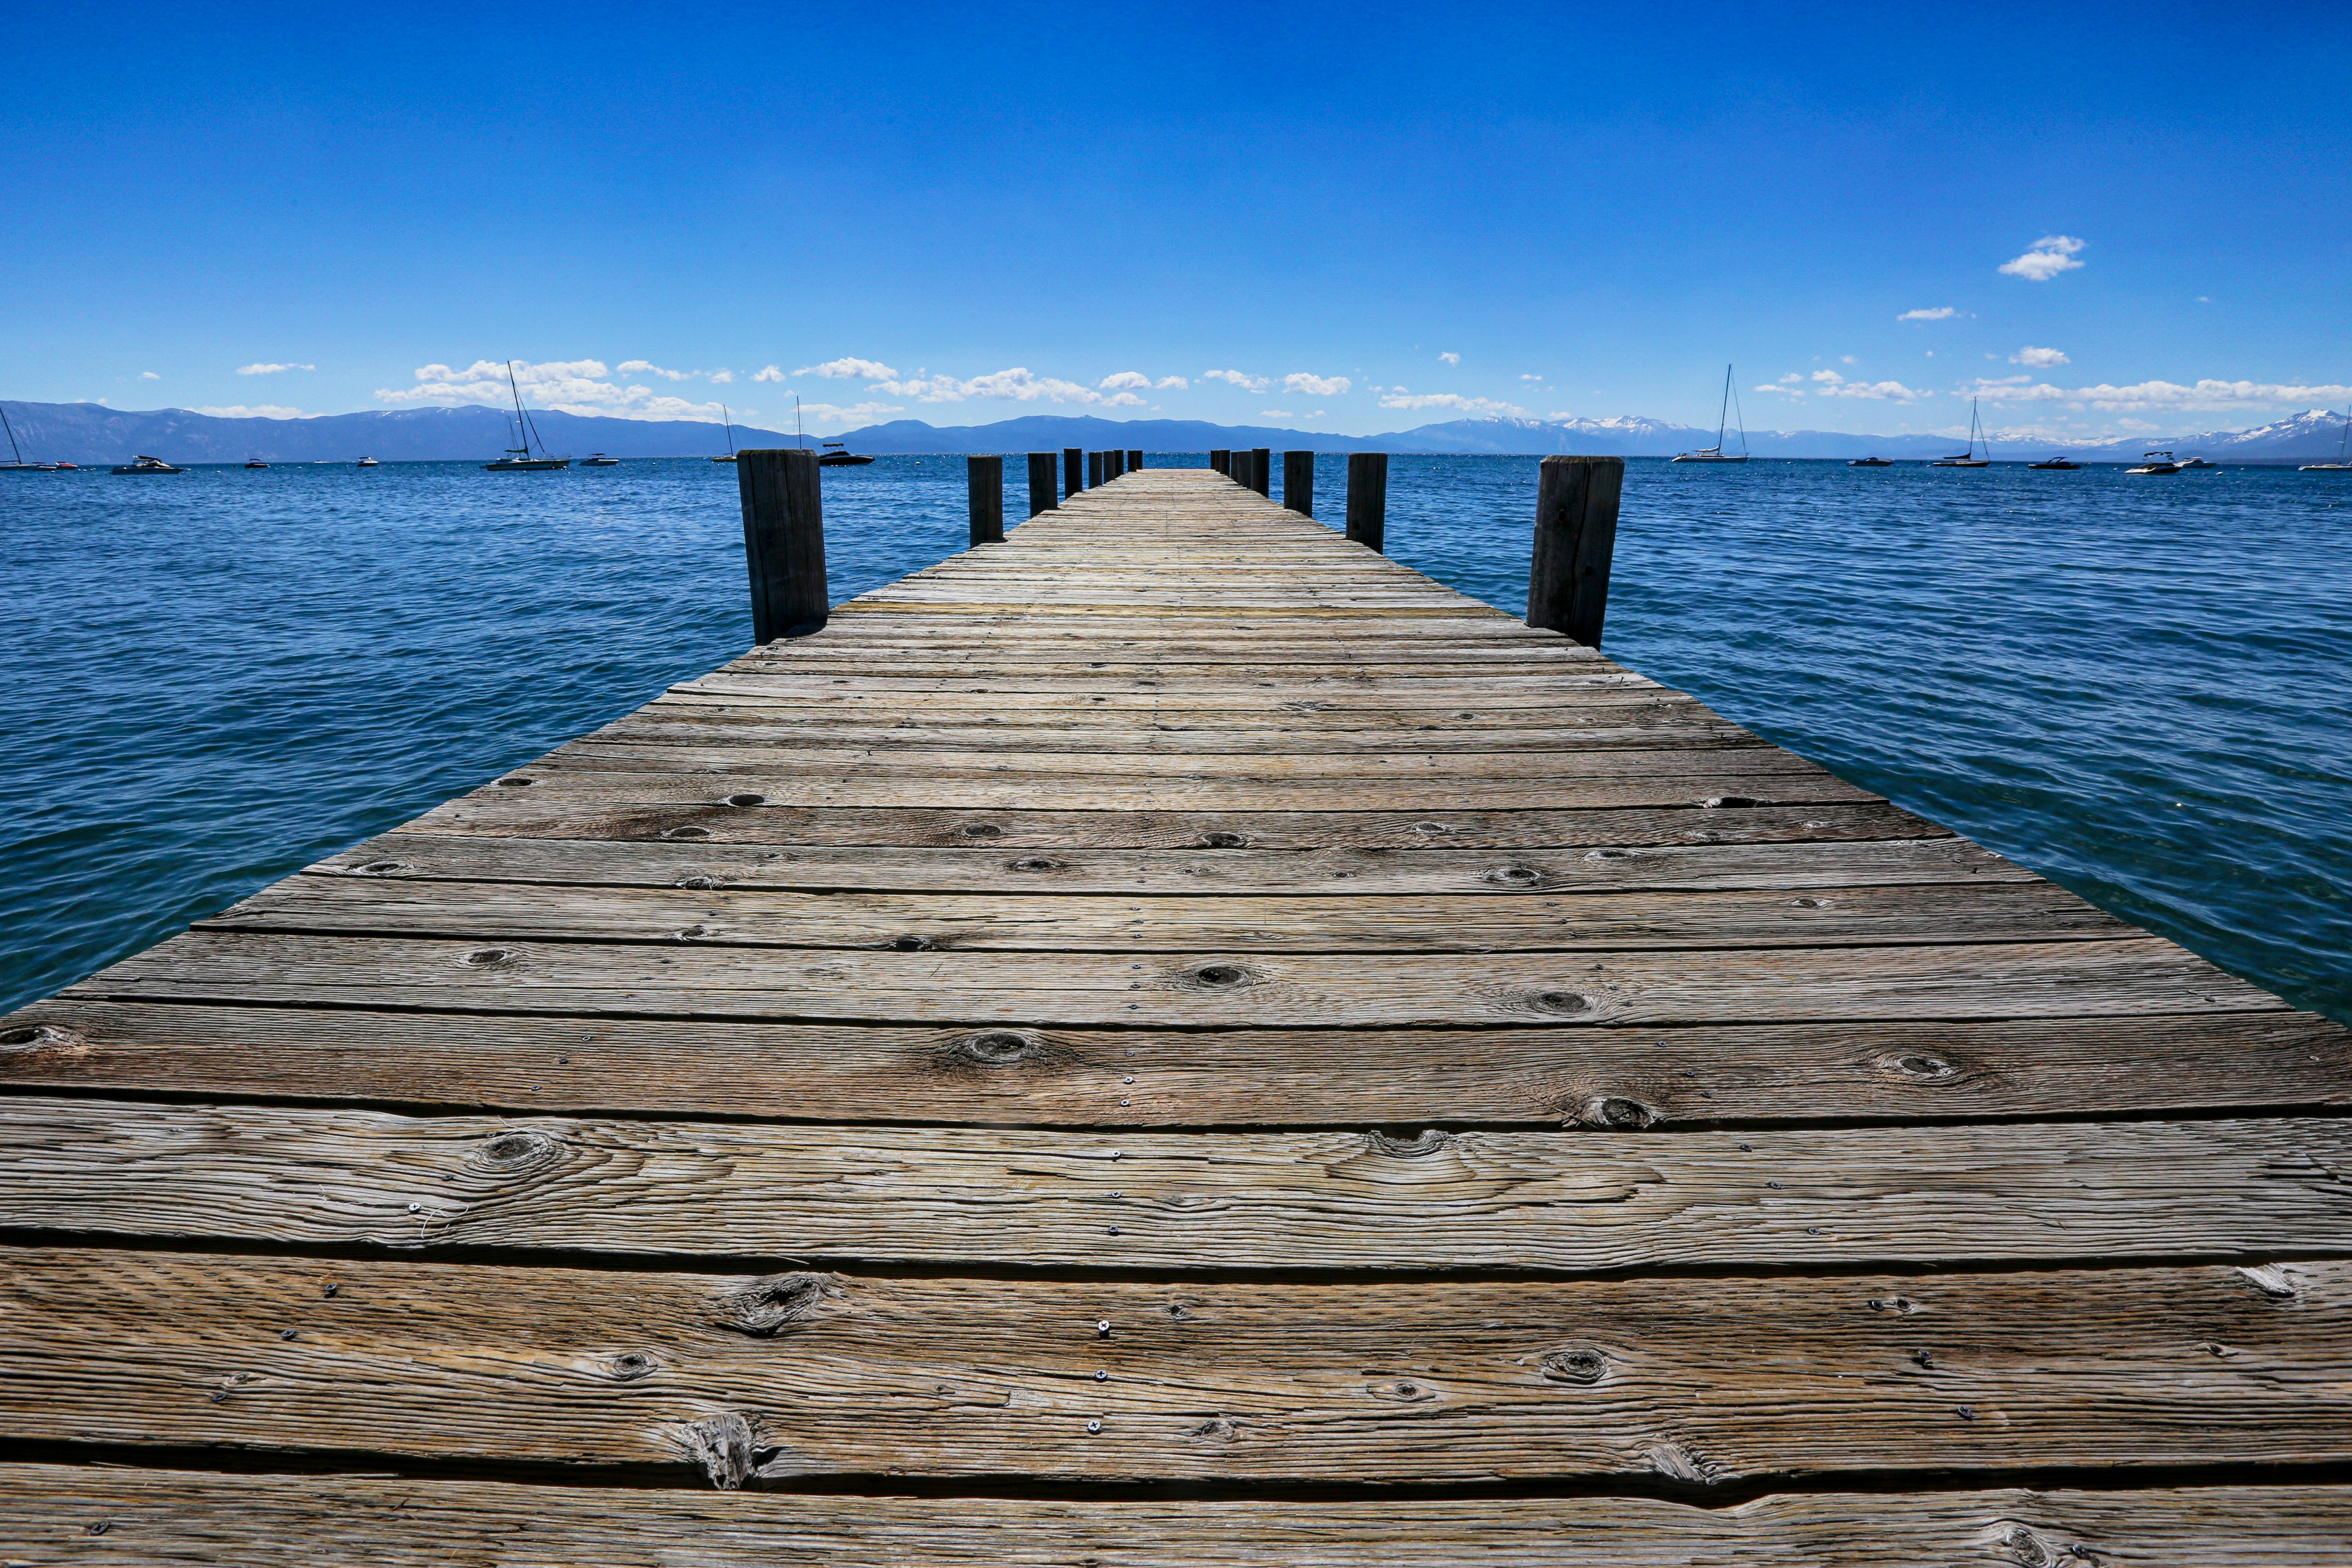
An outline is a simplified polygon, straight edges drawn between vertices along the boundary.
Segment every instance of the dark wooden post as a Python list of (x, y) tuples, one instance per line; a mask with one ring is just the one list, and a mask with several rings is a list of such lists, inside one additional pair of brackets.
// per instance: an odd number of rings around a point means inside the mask
[(1554, 456), (1541, 459), (1527, 625), (1559, 631), (1589, 647), (1601, 645), (1623, 471), (1622, 458)]
[(1144, 455), (1141, 450), (1129, 449), (1126, 454), (1125, 472), (1140, 472), (1144, 467)]
[(1349, 455), (1346, 501), (1346, 537), (1378, 552), (1384, 552), (1385, 490), (1387, 453), (1358, 452)]
[(1029, 491), (1030, 495), (1029, 516), (1034, 517), (1056, 506), (1058, 486), (1056, 480), (1056, 458), (1055, 453), (1049, 451), (1028, 453)]
[(976, 545), (1003, 541), (1003, 458), (1001, 455), (973, 455), (968, 457), (970, 544)]
[(1105, 477), (1107, 482), (1120, 477), (1124, 470), (1123, 465), (1124, 454), (1120, 449), (1106, 450), (1104, 457)]
[(1284, 452), (1285, 489), (1285, 507), (1307, 517), (1312, 518), (1315, 461), (1314, 451), (1294, 451)]
[(1212, 449), (1210, 453), (1210, 467), (1215, 471), (1232, 478), (1232, 452), (1228, 449)]
[(1103, 454), (1098, 451), (1087, 453), (1087, 489), (1097, 488), (1104, 482), (1103, 463)]
[(760, 644), (822, 629), (830, 609), (821, 511), (820, 471), (814, 452), (800, 448), (744, 450), (739, 453), (737, 466), (751, 597), (754, 639)]
[(1262, 496), (1270, 495), (1270, 448), (1254, 448), (1250, 454), (1252, 461), (1251, 487)]
[(1063, 478), (1065, 500), (1076, 494), (1083, 487), (1083, 464), (1084, 455), (1081, 448), (1065, 448), (1062, 453), (1064, 472)]

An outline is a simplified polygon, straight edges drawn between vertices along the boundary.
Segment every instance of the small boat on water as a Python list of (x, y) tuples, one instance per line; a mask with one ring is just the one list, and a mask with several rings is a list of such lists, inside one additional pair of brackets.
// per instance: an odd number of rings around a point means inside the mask
[(1670, 460), (1676, 462), (1710, 462), (1744, 463), (1749, 459), (1745, 439), (1743, 413), (1738, 425), (1742, 437), (1742, 451), (1738, 454), (1727, 454), (1723, 449), (1727, 416), (1737, 407), (1732, 384), (1733, 378), (1732, 365), (1727, 364), (1722, 401), (1719, 409), (1717, 442), (1711, 447), (1678, 454)]
[[(1989, 466), (1990, 459), (1990, 441), (1984, 437), (1977, 410), (1977, 401), (1972, 399), (1971, 426), (1968, 448), (1964, 453), (1931, 460), (1928, 466), (1949, 468), (1984, 468)], [(1977, 456), (1977, 448), (1980, 441), (1984, 447), (1983, 457)]]
[(2182, 471), (2182, 465), (2174, 460), (2170, 449), (2144, 452), (2144, 464), (2127, 468), (2126, 472), (2132, 475), (2171, 475)]
[(725, 456), (714, 456), (710, 460), (715, 463), (731, 464), (737, 462), (738, 458), (731, 433), (731, 415), (722, 403), (722, 419), (726, 429), (729, 450)]
[(2184, 471), (2192, 469), (2217, 470), (2220, 466), (2200, 457), (2192, 457), (2179, 461), (2179, 466)]
[(184, 473), (185, 469), (151, 456), (138, 455), (132, 464), (114, 466), (110, 471), (116, 475), (175, 474)]
[(2062, 455), (2042, 461), (2028, 464), (2028, 468), (2045, 470), (2077, 470), (2081, 465)]
[(520, 402), (519, 384), (514, 374), (513, 362), (508, 363), (511, 393), (516, 411), (516, 428), (520, 435), (520, 445), (504, 449), (505, 456), (484, 466), (486, 471), (540, 471), (568, 468), (571, 458), (556, 458), (547, 453), (542, 441), (538, 441), (536, 457), (531, 450), (538, 433)]
[(27, 462), (23, 458), (13, 431), (13, 425), (7, 422), (4, 408), (0, 408), (0, 427), (5, 426), (12, 454), (12, 460), (0, 466), (0, 469), (19, 472), (51, 472), (73, 469), (75, 465), (59, 462)]
[(1893, 466), (1890, 460), (1873, 456), (1849, 460), (1845, 466), (1856, 468), (1884, 468)]
[(876, 460), (872, 456), (853, 454), (847, 450), (843, 443), (824, 443), (824, 447), (817, 460), (820, 466), (844, 466), (870, 464)]
[(2352, 410), (2347, 410), (2344, 429), (2339, 438), (2339, 457), (2335, 462), (2323, 462), (2300, 466), (2298, 471), (2352, 471)]
[(594, 467), (617, 466), (618, 460), (609, 457), (601, 452), (596, 452), (581, 460), (581, 467)]
[(357, 460), (356, 467), (364, 468), (381, 466), (378, 460), (372, 457), (364, 456)]
[(267, 462), (256, 457), (247, 459), (242, 466), (247, 469), (267, 469), (271, 466)]

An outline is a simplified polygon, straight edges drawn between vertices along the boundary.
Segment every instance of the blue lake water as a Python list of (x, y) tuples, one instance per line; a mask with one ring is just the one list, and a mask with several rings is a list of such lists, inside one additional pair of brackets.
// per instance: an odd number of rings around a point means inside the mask
[[(2352, 477), (2254, 468), (2136, 479), (2105, 467), (2068, 474), (1781, 462), (1704, 468), (1630, 462), (1606, 639), (1610, 654), (1869, 788), (1970, 836), (2303, 1005), (2352, 1021), (2352, 717), (2340, 662), (2352, 639)], [(519, 764), (742, 650), (750, 634), (733, 469), (681, 459), (551, 474), (488, 475), (473, 463), (196, 469), (178, 478), (0, 475), (0, 551), (18, 610), (0, 626), (0, 697), (13, 741), (0, 761), (0, 1006), (47, 993), (278, 878)], [(1490, 604), (1524, 609), (1535, 458), (1392, 458), (1390, 554)], [(824, 476), (827, 543), (835, 598), (870, 589), (962, 547), (963, 460), (888, 458)], [(1345, 459), (1324, 458), (1318, 487), (1336, 516)], [(1008, 511), (1024, 511), (1019, 460), (1008, 462)], [(1150, 458), (1153, 466), (1205, 464), (1194, 454)]]

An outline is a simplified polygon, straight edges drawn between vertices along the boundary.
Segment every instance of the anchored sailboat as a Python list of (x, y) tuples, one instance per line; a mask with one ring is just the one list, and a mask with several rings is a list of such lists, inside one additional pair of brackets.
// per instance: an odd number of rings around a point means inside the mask
[[(1977, 400), (1971, 399), (1971, 426), (1968, 448), (1963, 454), (1934, 459), (1927, 466), (1960, 468), (1983, 468), (1989, 466), (1990, 459), (1990, 440), (1984, 437), (1977, 409)], [(1976, 456), (1980, 441), (1984, 448), (1983, 457)]]
[(561, 469), (569, 468), (570, 458), (555, 458), (548, 454), (542, 440), (538, 442), (538, 457), (533, 457), (531, 448), (538, 434), (520, 401), (519, 387), (513, 370), (513, 361), (508, 363), (510, 387), (516, 412), (516, 423), (520, 445), (506, 448), (506, 457), (483, 466), (487, 471), (509, 471)]
[(1733, 369), (1727, 363), (1722, 401), (1719, 409), (1717, 442), (1711, 447), (1678, 454), (1672, 460), (1675, 462), (1745, 462), (1748, 460), (1744, 427), (1744, 413), (1739, 417), (1738, 426), (1742, 439), (1742, 451), (1738, 454), (1727, 454), (1723, 449), (1727, 416), (1738, 408), (1733, 387)]
[(13, 425), (7, 422), (4, 407), (0, 407), (0, 427), (5, 427), (12, 455), (11, 461), (0, 464), (0, 470), (20, 472), (52, 472), (72, 466), (57, 463), (27, 462), (23, 458), (13, 431)]
[(725, 456), (716, 456), (709, 459), (715, 463), (736, 463), (738, 457), (731, 433), (731, 415), (726, 405), (722, 403), (722, 417), (725, 426), (729, 449)]
[(2324, 462), (2300, 466), (2299, 471), (2352, 471), (2352, 409), (2347, 409), (2344, 429), (2339, 438), (2339, 458), (2335, 463)]

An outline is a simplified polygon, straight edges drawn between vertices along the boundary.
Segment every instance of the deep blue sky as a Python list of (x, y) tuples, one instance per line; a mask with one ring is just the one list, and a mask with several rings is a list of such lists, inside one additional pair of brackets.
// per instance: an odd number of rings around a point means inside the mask
[[(1725, 362), (1735, 361), (1751, 427), (1964, 429), (1972, 383), (2004, 379), (1988, 423), (2055, 432), (2237, 427), (2352, 395), (2352, 5), (2323, 5), (1949, 6), (32, 6), (15, 15), (0, 125), (12, 193), (0, 212), (0, 396), (139, 407), (351, 409), (491, 395), (467, 367), (510, 356), (537, 366), (536, 400), (591, 411), (677, 412), (724, 400), (758, 423), (790, 422), (792, 396), (845, 411), (813, 429), (898, 416), (962, 425), (1032, 412), (1147, 413), (1372, 433), (1503, 405), (1539, 416), (1633, 414), (1711, 426)], [(2056, 236), (2029, 272), (1997, 270)]]

